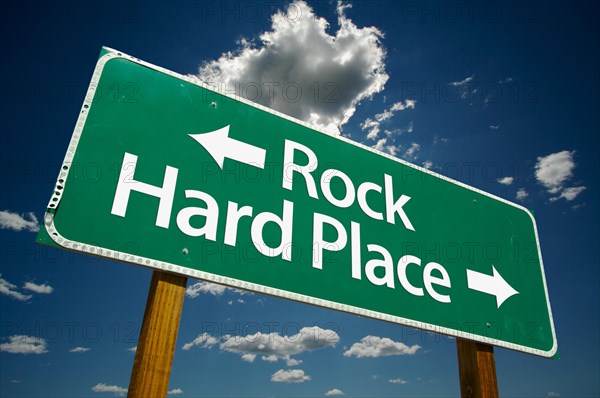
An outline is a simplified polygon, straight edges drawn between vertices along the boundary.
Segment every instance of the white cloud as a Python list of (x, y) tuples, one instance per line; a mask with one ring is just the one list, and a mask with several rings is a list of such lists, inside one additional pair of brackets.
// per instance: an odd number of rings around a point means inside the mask
[(414, 355), (421, 347), (418, 345), (408, 346), (401, 342), (397, 342), (387, 338), (383, 338), (369, 335), (361, 339), (360, 342), (354, 343), (343, 355), (347, 357), (351, 357), (354, 356), (358, 358), (390, 356), (397, 355)]
[(380, 138), (374, 146), (371, 146), (375, 149), (380, 151), (384, 151), (385, 150), (385, 146), (387, 142), (387, 138)]
[(0, 293), (8, 296), (20, 301), (25, 301), (29, 300), (33, 296), (24, 294), (16, 290), (17, 286), (13, 284), (2, 278), (0, 273)]
[(292, 383), (302, 383), (311, 379), (311, 376), (306, 375), (304, 371), (299, 369), (287, 370), (280, 369), (271, 376), (271, 381), (275, 382)]
[(226, 291), (227, 287), (220, 285), (207, 282), (199, 282), (194, 284), (187, 287), (186, 290), (185, 295), (190, 298), (194, 298), (198, 297), (201, 293), (210, 294), (216, 296), (221, 296)]
[(302, 363), (303, 361), (292, 358), (288, 358), (287, 360), (286, 358), (286, 365), (291, 367), (296, 366)]
[(529, 196), (529, 194), (524, 188), (520, 188), (517, 192), (516, 195), (516, 199), (522, 201)]
[[(403, 102), (401, 101), (394, 104), (389, 108), (380, 113), (375, 115), (375, 120), (368, 118), (362, 123), (360, 125), (362, 131), (368, 130), (367, 139), (371, 139), (375, 140), (378, 136), (381, 127), (381, 123), (393, 117), (396, 112), (405, 110), (406, 109), (414, 109), (415, 107), (416, 100), (408, 99)], [(411, 133), (413, 132), (414, 123), (411, 121), (407, 129), (405, 130), (397, 129), (392, 131), (390, 130), (385, 130), (385, 132), (388, 137), (396, 132), (400, 134), (404, 131)]]
[(500, 84), (512, 83), (513, 82), (513, 78), (509, 76), (505, 78), (497, 82)]
[(81, 353), (86, 352), (91, 350), (90, 348), (84, 347), (76, 347), (70, 350), (69, 351), (69, 352), (74, 353)]
[(400, 101), (395, 103), (389, 108), (381, 113), (375, 115), (376, 122), (382, 122), (386, 120), (390, 119), (399, 111), (403, 111), (407, 109), (415, 109), (416, 100), (408, 99), (404, 102)]
[(191, 342), (183, 345), (182, 350), (188, 350), (195, 346), (199, 346), (205, 348), (210, 348), (218, 343), (218, 339), (205, 332), (201, 334), (197, 337)]
[(39, 338), (30, 336), (22, 335), (13, 335), (8, 338), (10, 342), (0, 344), (0, 351), (17, 354), (42, 354), (47, 353), (47, 343), (44, 338)]
[(228, 291), (243, 295), (252, 294), (252, 293), (232, 288), (217, 284), (206, 282), (201, 281), (191, 285), (186, 288), (185, 295), (190, 298), (195, 298), (202, 294), (209, 294), (215, 296), (221, 296)]
[(135, 346), (130, 348), (127, 350), (134, 353), (136, 353), (137, 349), (137, 346)]
[(493, 130), (498, 130), (500, 127), (500, 125), (489, 125), (489, 128)]
[(183, 390), (179, 388), (174, 388), (176, 389), (169, 390), (167, 393), (167, 395), (178, 395), (183, 393), (184, 392)]
[(421, 148), (420, 144), (416, 143), (413, 142), (410, 146), (406, 151), (404, 157), (410, 160), (416, 160), (417, 158), (417, 153), (420, 149)]
[(104, 383), (99, 383), (91, 388), (92, 391), (97, 392), (109, 392), (113, 393), (118, 396), (123, 396), (126, 392), (127, 394), (127, 389), (125, 388), (114, 385), (108, 385)]
[(325, 393), (325, 396), (342, 396), (346, 394), (343, 391), (336, 388), (333, 389)]
[(364, 122), (360, 124), (361, 129), (364, 131), (364, 130), (368, 130), (367, 137), (367, 139), (376, 139), (380, 131), (380, 123), (376, 121), (369, 118), (367, 118)]
[(423, 166), (424, 168), (429, 170), (430, 169), (433, 167), (433, 162), (432, 162), (428, 160), (427, 160), (423, 162)]
[(290, 357), (305, 352), (335, 346), (339, 340), (339, 335), (332, 330), (323, 329), (316, 327), (303, 327), (296, 335), (288, 336), (282, 336), (275, 332), (267, 334), (258, 332), (256, 334), (244, 336), (224, 336), (221, 340), (220, 349), (229, 352), (240, 354), (243, 360), (251, 362), (259, 354), (262, 360), (273, 362), (280, 360), (286, 361), (289, 367), (299, 364), (300, 362)]
[(500, 178), (497, 180), (500, 184), (505, 185), (511, 185), (514, 181), (514, 177), (508, 176)]
[(553, 398), (559, 397), (562, 396), (558, 393), (553, 391), (551, 391), (547, 393), (547, 396)]
[(26, 282), (23, 287), (24, 289), (32, 291), (39, 294), (48, 294), (52, 293), (54, 289), (49, 285), (45, 284), (43, 284), (39, 285), (31, 282)]
[(256, 355), (255, 354), (243, 354), (241, 357), (243, 361), (253, 363), (256, 357)]
[(316, 327), (303, 327), (297, 334), (290, 336), (282, 336), (275, 332), (266, 334), (260, 332), (251, 335), (243, 336), (226, 335), (220, 338), (213, 337), (207, 333), (200, 334), (194, 341), (184, 344), (182, 350), (188, 350), (195, 346), (210, 348), (220, 342), (219, 346), (221, 350), (239, 354), (244, 362), (254, 362), (258, 356), (264, 361), (275, 362), (282, 360), (289, 366), (296, 366), (302, 362), (291, 357), (308, 351), (335, 346), (339, 340), (339, 336), (334, 330), (323, 329)]
[(385, 152), (393, 156), (397, 156), (398, 152), (399, 152), (400, 146), (396, 145), (387, 145), (388, 138), (383, 138), (379, 139), (376, 144), (371, 147), (373, 148), (380, 151)]
[[(33, 212), (27, 212), (29, 213), (19, 215), (8, 210), (0, 211), (0, 229), (10, 229), (16, 231), (21, 231), (23, 230), (33, 232), (39, 232), (39, 223), (37, 218)], [(28, 220), (24, 219), (27, 215)]]
[(385, 151), (389, 154), (393, 156), (396, 156), (398, 152), (399, 148), (399, 146), (393, 145), (389, 145), (385, 147)]
[(449, 83), (449, 85), (457, 87), (466, 85), (472, 81), (475, 75), (472, 75), (460, 81), (456, 81)]
[(571, 201), (575, 199), (579, 194), (583, 192), (586, 188), (585, 186), (580, 186), (578, 187), (573, 187), (565, 188), (558, 197), (556, 197), (550, 198), (550, 201), (555, 201), (563, 198), (567, 200), (567, 201)]
[(358, 27), (345, 16), (344, 9), (348, 7), (340, 2), (337, 7), (339, 28), (333, 35), (327, 32), (330, 25), (325, 19), (314, 14), (313, 9), (303, 1), (297, 0), (289, 5), (286, 11), (279, 11), (272, 16), (272, 29), (261, 34), (258, 46), (247, 40), (240, 41), (240, 47), (235, 51), (222, 54), (219, 59), (206, 63), (200, 68), (198, 78), (210, 84), (216, 84), (247, 98), (281, 112), (330, 130), (339, 132), (339, 127), (347, 122), (354, 113), (358, 103), (382, 91), (389, 77), (385, 72), (385, 51), (380, 42), (383, 35), (376, 27)]
[(547, 188), (549, 193), (555, 194), (561, 191), (564, 183), (572, 177), (573, 171), (575, 164), (573, 160), (574, 151), (564, 151), (555, 153), (542, 157), (538, 157), (535, 169), (536, 169), (535, 173), (537, 180)]
[(389, 383), (396, 384), (404, 384), (408, 383), (408, 382), (400, 378), (395, 378), (397, 379), (392, 379), (388, 380)]

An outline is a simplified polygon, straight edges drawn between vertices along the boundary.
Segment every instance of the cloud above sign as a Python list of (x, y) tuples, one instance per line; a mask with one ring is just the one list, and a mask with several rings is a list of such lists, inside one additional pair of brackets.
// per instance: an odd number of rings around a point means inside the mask
[(562, 198), (568, 201), (572, 201), (587, 188), (584, 186), (564, 187), (573, 178), (573, 171), (576, 166), (574, 160), (574, 151), (563, 150), (559, 152), (553, 153), (546, 156), (538, 157), (535, 167), (535, 175), (539, 183), (543, 185), (551, 195), (559, 195), (550, 198), (550, 201), (555, 201)]
[(374, 27), (358, 27), (344, 13), (349, 6), (338, 1), (337, 10), (339, 29), (333, 34), (328, 33), (329, 22), (315, 14), (312, 8), (303, 1), (298, 0), (291, 3), (285, 11), (279, 11), (272, 16), (272, 30), (260, 34), (260, 44), (245, 39), (241, 40), (237, 50), (222, 54), (218, 59), (204, 63), (200, 68), (198, 77), (209, 85), (243, 97), (322, 128), (338, 132), (340, 127), (347, 122), (354, 113), (358, 103), (382, 91), (389, 77), (385, 71), (385, 50), (380, 42), (384, 34)]

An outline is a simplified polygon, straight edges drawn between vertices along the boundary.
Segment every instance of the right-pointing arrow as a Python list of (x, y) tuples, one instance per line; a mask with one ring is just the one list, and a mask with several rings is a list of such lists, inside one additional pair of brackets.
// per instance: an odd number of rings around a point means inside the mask
[(467, 269), (468, 288), (474, 290), (495, 296), (497, 303), (497, 308), (500, 308), (504, 301), (514, 295), (520, 294), (506, 282), (492, 264), (493, 274), (492, 276)]

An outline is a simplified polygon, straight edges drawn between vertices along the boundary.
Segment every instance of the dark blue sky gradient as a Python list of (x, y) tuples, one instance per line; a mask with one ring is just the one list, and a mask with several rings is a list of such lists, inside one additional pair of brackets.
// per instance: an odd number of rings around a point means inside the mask
[[(418, 142), (421, 146), (419, 161), (432, 160), (441, 173), (514, 202), (517, 189), (523, 187), (531, 194), (523, 204), (535, 212), (561, 356), (557, 362), (503, 349), (495, 350), (501, 395), (508, 397), (593, 397), (599, 395), (599, 222), (598, 205), (600, 112), (599, 9), (598, 2), (460, 2), (356, 1), (346, 14), (359, 26), (377, 26), (385, 35), (382, 43), (387, 50), (386, 69), (390, 77), (384, 92), (361, 104), (343, 131), (356, 141), (368, 143), (358, 124), (399, 100), (416, 99), (416, 109), (396, 117), (389, 128), (405, 128), (414, 121), (414, 132), (401, 135), (402, 145)], [(235, 48), (240, 37), (255, 38), (271, 27), (270, 14), (288, 2), (96, 2), (60, 1), (48, 3), (6, 3), (0, 13), (0, 31), (4, 39), (0, 69), (0, 124), (2, 128), (0, 209), (23, 213), (32, 211), (41, 219), (61, 163), (102, 44), (183, 74), (195, 74), (201, 64)], [(240, 297), (228, 292), (222, 298), (205, 295), (185, 302), (170, 386), (194, 397), (319, 396), (336, 387), (350, 396), (459, 396), (455, 346), (453, 340), (402, 327), (259, 295), (243, 296), (246, 305), (227, 305)], [(0, 294), (0, 344), (16, 333), (46, 338), (49, 352), (40, 356), (0, 353), (0, 397), (73, 397), (114, 395), (90, 391), (99, 382), (127, 388), (133, 357), (128, 348), (135, 346), (151, 274), (150, 270), (35, 245), (33, 233), (1, 230), (1, 277), (20, 286), (27, 280), (53, 285), (54, 293), (21, 302)], [(245, 363), (238, 356), (215, 348), (183, 351), (179, 348), (212, 324), (220, 333), (244, 334), (253, 323), (261, 325), (278, 321), (280, 333), (294, 334), (303, 326), (335, 327), (342, 340), (336, 347), (302, 354), (302, 367), (313, 380), (300, 384), (272, 383), (269, 377), (283, 365), (263, 362)], [(576, 151), (573, 184), (588, 187), (575, 201), (549, 201), (550, 196), (534, 176), (536, 158), (564, 150)], [(359, 359), (343, 357), (343, 350), (368, 334), (424, 347), (417, 355)], [(470, 99), (460, 99), (448, 84), (472, 76), (478, 90)], [(331, 23), (330, 32), (336, 31), (335, 5), (325, 1), (308, 3)], [(514, 175), (514, 185), (499, 185), (497, 178)], [(92, 348), (82, 355), (67, 352), (76, 345)], [(386, 381), (399, 377), (410, 382), (401, 386)], [(510, 76), (513, 83), (498, 83)]]

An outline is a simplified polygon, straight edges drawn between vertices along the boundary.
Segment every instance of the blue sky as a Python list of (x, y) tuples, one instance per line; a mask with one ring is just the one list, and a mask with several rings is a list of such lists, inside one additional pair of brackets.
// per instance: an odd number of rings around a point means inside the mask
[[(510, 397), (593, 397), (599, 395), (599, 241), (598, 220), (599, 77), (597, 6), (594, 2), (417, 2), (409, 1), (307, 2), (122, 2), (81, 3), (66, 1), (47, 4), (11, 3), (2, 11), (3, 57), (0, 88), (2, 126), (0, 212), (0, 395), (8, 397), (103, 397), (126, 393), (151, 274), (151, 270), (37, 245), (35, 237), (102, 44), (183, 74), (195, 74), (204, 80), (242, 88), (250, 82), (297, 82), (304, 90), (299, 102), (259, 97), (257, 101), (386, 152), (527, 207), (535, 213), (559, 345), (561, 360), (550, 360), (502, 349), (495, 350), (500, 395)], [(245, 294), (189, 280), (171, 378), (170, 395), (195, 397), (324, 396), (388, 397), (459, 396), (455, 340), (412, 329), (257, 294)], [(256, 339), (232, 339), (227, 335), (244, 336), (267, 333), (270, 355), (252, 355)], [(303, 336), (321, 335), (317, 348), (303, 343)], [(309, 41), (293, 29), (304, 29)]]

